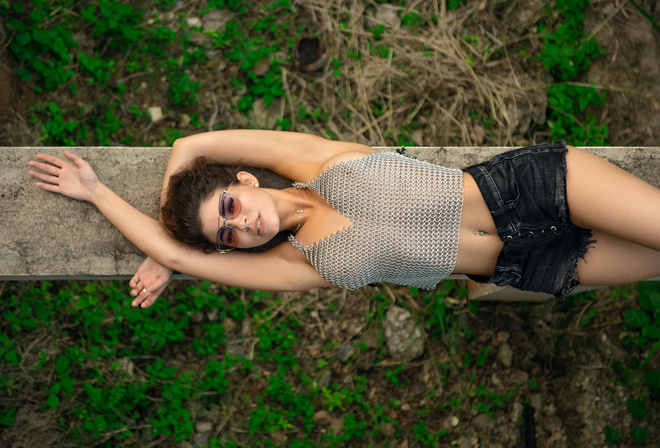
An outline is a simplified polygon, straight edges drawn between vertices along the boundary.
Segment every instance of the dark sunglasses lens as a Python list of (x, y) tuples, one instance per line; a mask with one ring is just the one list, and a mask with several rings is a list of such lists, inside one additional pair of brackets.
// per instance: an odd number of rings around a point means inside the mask
[(240, 201), (232, 195), (226, 192), (221, 195), (219, 206), (220, 207), (219, 212), (221, 216), (225, 219), (231, 219), (236, 217), (240, 213), (241, 209), (241, 205)]
[(238, 243), (238, 236), (236, 232), (231, 228), (226, 226), (222, 226), (218, 231), (216, 241), (217, 249), (226, 251), (233, 249), (237, 247)]

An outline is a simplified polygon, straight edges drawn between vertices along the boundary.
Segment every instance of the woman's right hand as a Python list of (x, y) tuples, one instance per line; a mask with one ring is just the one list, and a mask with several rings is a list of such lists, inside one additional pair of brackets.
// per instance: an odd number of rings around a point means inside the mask
[(40, 171), (29, 170), (29, 174), (33, 177), (41, 181), (36, 183), (39, 188), (64, 195), (72, 198), (91, 202), (95, 191), (99, 187), (100, 183), (93, 169), (88, 163), (78, 156), (70, 152), (65, 150), (64, 154), (68, 161), (62, 159), (58, 157), (45, 154), (36, 154), (35, 157), (40, 161), (29, 161), (27, 165)]
[(173, 271), (161, 265), (149, 257), (147, 257), (138, 270), (134, 277), (130, 280), (129, 285), (132, 289), (130, 293), (135, 298), (132, 302), (132, 307), (137, 307), (146, 308), (152, 305), (164, 290), (170, 281), (173, 273)]

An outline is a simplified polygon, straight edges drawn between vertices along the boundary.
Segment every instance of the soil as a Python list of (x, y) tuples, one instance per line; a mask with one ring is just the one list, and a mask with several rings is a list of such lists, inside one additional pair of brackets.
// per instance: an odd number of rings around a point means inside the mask
[[(438, 427), (451, 427), (453, 446), (497, 448), (523, 446), (520, 423), (527, 403), (534, 413), (536, 444), (539, 448), (585, 447), (592, 448), (608, 446), (603, 429), (608, 424), (624, 430), (638, 424), (627, 409), (626, 398), (641, 393), (641, 389), (617, 382), (620, 376), (612, 363), (633, 356), (621, 346), (623, 313), (636, 305), (635, 291), (628, 287), (627, 297), (618, 289), (599, 290), (594, 301), (575, 301), (570, 304), (549, 303), (523, 306), (518, 304), (484, 303), (477, 314), (464, 314), (474, 337), (460, 342), (457, 353), (449, 353), (443, 341), (427, 337), (425, 354), (406, 365), (403, 375), (413, 383), (406, 396), (383, 380), (370, 382), (374, 403), (383, 397), (396, 396), (414, 409), (426, 398), (420, 388), (437, 387), (432, 366), (437, 359), (449, 359), (459, 365), (464, 352), (477, 353), (486, 348), (495, 355), (474, 381), (495, 390), (518, 392), (500, 408), (494, 407), (494, 420), (468, 407), (468, 417), (456, 428), (451, 419), (438, 422)], [(608, 124), (610, 146), (658, 146), (660, 135), (660, 32), (627, 0), (594, 0), (587, 15), (588, 25), (607, 54), (594, 62), (580, 81), (595, 83), (607, 92), (607, 105), (597, 110), (600, 120)], [(512, 89), (502, 94), (495, 85), (491, 93), (508, 117), (496, 116), (503, 126), (485, 130), (468, 118), (455, 125), (435, 125), (443, 122), (429, 118), (425, 127), (413, 139), (420, 145), (448, 144), (465, 145), (517, 144), (544, 139), (544, 132), (534, 132), (534, 125), (544, 122), (546, 98), (542, 89), (514, 89), (508, 81), (501, 81)], [(29, 104), (40, 101), (28, 85), (19, 82), (5, 53), (0, 71), (0, 146), (41, 145), (39, 129), (29, 122)], [(499, 17), (492, 13), (489, 2), (470, 11), (483, 20), (470, 22), (470, 27), (485, 27), (495, 36), (515, 30), (522, 35), (534, 32), (533, 24), (543, 13), (541, 1), (515, 1), (516, 7)], [(325, 332), (310, 334), (322, 346), (324, 338), (340, 344), (352, 340), (366, 324), (362, 307), (370, 306), (363, 295), (348, 295), (343, 318), (322, 311)], [(267, 107), (258, 108), (247, 118), (214, 101), (224, 93), (220, 85), (212, 96), (203, 97), (201, 108), (217, 111), (218, 119), (240, 128), (256, 122), (268, 124)], [(521, 85), (539, 85), (549, 79), (541, 65), (512, 52), (508, 59)], [(342, 138), (383, 146), (385, 120), (350, 130), (337, 125), (336, 134)], [(643, 423), (649, 434), (647, 443), (634, 446), (648, 448), (660, 446), (660, 414), (656, 398), (655, 409)], [(449, 101), (453, 98), (422, 79), (405, 94)], [(373, 78), (363, 66), (365, 86), (355, 85), (354, 94), (368, 96), (369, 88), (384, 91), (377, 78), (380, 68), (372, 65)], [(164, 144), (161, 137), (139, 123), (126, 132), (144, 136), (146, 144)], [(146, 106), (162, 104), (156, 93), (141, 88), (134, 101)], [(291, 75), (291, 89), (294, 95), (310, 86), (305, 84), (314, 74)], [(637, 0), (638, 4), (660, 23), (660, 4), (655, 0)], [(44, 100), (65, 104), (72, 100), (65, 89), (49, 93)], [(323, 12), (309, 10), (300, 14), (315, 26), (320, 26)], [(510, 72), (497, 66), (485, 66), (482, 73), (495, 79)], [(220, 61), (217, 68), (223, 80), (233, 68)], [(578, 325), (589, 309), (598, 311), (587, 325)], [(301, 364), (316, 362), (308, 350), (301, 354)], [(395, 418), (415, 422), (414, 412), (403, 412)], [(317, 133), (324, 132), (301, 123), (295, 130)], [(38, 422), (24, 422), (23, 430), (38, 431)], [(417, 447), (411, 439), (388, 446)], [(180, 117), (166, 116), (165, 123), (176, 127)], [(622, 435), (621, 446), (633, 446), (629, 435)], [(445, 384), (447, 395), (463, 384)], [(457, 310), (466, 310), (466, 303), (457, 301)], [(394, 290), (396, 297), (406, 297), (405, 291)], [(341, 291), (329, 291), (328, 296), (341, 296)], [(309, 96), (321, 96), (320, 92), (304, 92)], [(658, 356), (651, 362), (660, 369)], [(437, 135), (443, 135), (443, 142), (437, 142)], [(427, 111), (429, 116), (442, 111)], [(451, 104), (442, 105), (452, 112)], [(372, 336), (360, 335), (365, 340)]]

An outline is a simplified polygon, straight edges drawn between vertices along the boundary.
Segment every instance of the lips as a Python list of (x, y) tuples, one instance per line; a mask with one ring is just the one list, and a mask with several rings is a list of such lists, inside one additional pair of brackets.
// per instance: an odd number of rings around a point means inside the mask
[(256, 221), (255, 226), (256, 233), (257, 235), (261, 235), (262, 233), (262, 228), (261, 215), (259, 214)]

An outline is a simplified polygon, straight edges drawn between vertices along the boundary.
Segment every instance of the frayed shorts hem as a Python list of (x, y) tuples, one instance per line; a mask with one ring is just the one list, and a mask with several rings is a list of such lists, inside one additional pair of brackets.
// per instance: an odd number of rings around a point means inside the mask
[(494, 283), (501, 286), (511, 286), (518, 289), (552, 294), (562, 300), (580, 283), (577, 268), (579, 259), (584, 257), (593, 243), (591, 230), (579, 227), (571, 223), (566, 194), (566, 144), (562, 140), (552, 144), (536, 145), (505, 152), (484, 162), (463, 169), (474, 178), (485, 200), (504, 246), (498, 257), (494, 273), (491, 277), (469, 276), (473, 280), (483, 283)]

